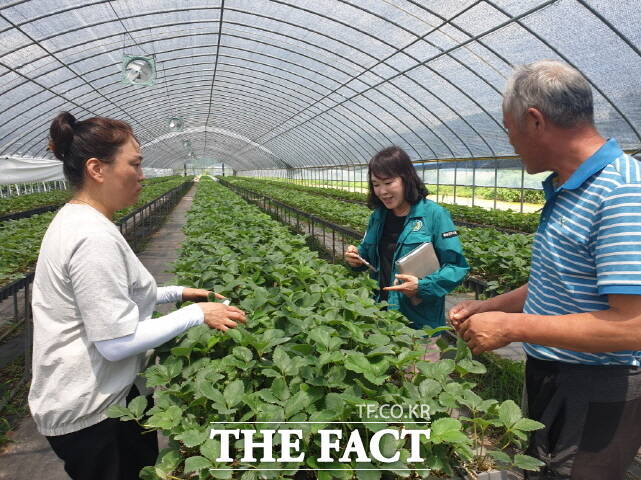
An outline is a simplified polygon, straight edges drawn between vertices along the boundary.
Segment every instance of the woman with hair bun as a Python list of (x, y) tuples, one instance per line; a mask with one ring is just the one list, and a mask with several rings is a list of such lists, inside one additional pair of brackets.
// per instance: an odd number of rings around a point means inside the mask
[[(155, 464), (158, 451), (156, 433), (145, 433), (136, 423), (107, 418), (105, 412), (111, 405), (123, 405), (144, 390), (133, 385), (146, 363), (146, 352), (194, 326), (202, 324), (224, 331), (246, 321), (244, 312), (235, 307), (215, 302), (207, 303), (208, 291), (177, 286), (159, 287), (133, 252), (112, 221), (115, 212), (136, 203), (143, 178), (140, 146), (129, 124), (100, 116), (79, 122), (69, 112), (62, 112), (51, 123), (49, 147), (63, 163), (64, 174), (74, 188), (73, 198), (59, 210), (44, 235), (35, 273), (32, 302), (34, 326), (33, 357), (33, 377), (29, 394), (29, 406), (39, 431), (46, 436), (54, 451), (65, 462), (65, 469), (72, 479), (111, 480), (137, 479), (142, 467)], [(175, 302), (179, 300), (198, 302), (156, 319), (151, 319), (155, 304)]]
[[(364, 270), (368, 268), (363, 260), (372, 265), (371, 276), (380, 284), (376, 300), (388, 302), (390, 309), (398, 310), (408, 318), (413, 328), (434, 327), (444, 326), (444, 300), (446, 295), (462, 282), (469, 269), (455, 227), (447, 210), (434, 202), (426, 199), (427, 191), (405, 151), (394, 145), (379, 152), (370, 161), (368, 167), (368, 204), (373, 210), (365, 235), (359, 247), (349, 245), (345, 253), (345, 260), (354, 269)], [(440, 269), (422, 278), (411, 275), (397, 274), (394, 262), (425, 243), (432, 243), (440, 264)], [(438, 359), (437, 350), (432, 341), (427, 343), (425, 359), (432, 360)]]

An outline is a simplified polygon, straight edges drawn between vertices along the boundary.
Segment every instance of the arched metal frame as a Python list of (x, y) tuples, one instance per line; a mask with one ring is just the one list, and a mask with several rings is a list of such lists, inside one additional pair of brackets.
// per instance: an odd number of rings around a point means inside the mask
[[(212, 152), (236, 170), (347, 166), (366, 162), (373, 152), (387, 144), (399, 143), (417, 160), (490, 156), (499, 169), (497, 145), (505, 144), (503, 127), (495, 114), (457, 79), (455, 72), (471, 76), (476, 91), (493, 92), (499, 106), (501, 85), (456, 56), (464, 49), (500, 76), (518, 61), (518, 52), (501, 53), (486, 38), (513, 24), (555, 56), (577, 67), (577, 63), (523, 20), (562, 3), (588, 12), (605, 26), (639, 58), (641, 37), (628, 37), (609, 20), (606, 6), (598, 9), (584, 0), (538, 1), (528, 9), (512, 14), (496, 0), (471, 0), (447, 17), (438, 12), (440, 6), (409, 0), (392, 5), (388, 2), (333, 0), (341, 5), (410, 39), (399, 42), (382, 38), (380, 26), (369, 30), (325, 13), (330, 9), (298, 6), (283, 0), (262, 0), (251, 4), (227, 0), (214, 7), (188, 6), (118, 15), (109, 0), (99, 0), (78, 7), (70, 6), (18, 22), (11, 18), (11, 9), (29, 4), (29, 0), (20, 0), (0, 7), (0, 19), (9, 25), (0, 31), (0, 36), (18, 33), (29, 41), (0, 49), (0, 82), (6, 82), (1, 96), (15, 95), (17, 100), (0, 109), (6, 121), (0, 125), (0, 154), (47, 156), (44, 143), (49, 120), (55, 111), (66, 108), (75, 114), (114, 116), (131, 121), (144, 146), (167, 133), (165, 121), (171, 110), (186, 119), (186, 125), (224, 126), (249, 140), (227, 138), (207, 128), (189, 139), (205, 158)], [(149, 47), (161, 61), (161, 88), (134, 91), (121, 86), (110, 64), (97, 64), (86, 71), (80, 68), (96, 52), (105, 59), (122, 50), (117, 38), (127, 34), (141, 50)], [(110, 6), (118, 18), (102, 19), (40, 37), (31, 33), (31, 27), (51, 15), (73, 12), (79, 16), (100, 5)], [(178, 136), (154, 142), (147, 155), (150, 168), (183, 163), (186, 154)], [(590, 72), (583, 71), (588, 81), (632, 134), (636, 149), (641, 142), (636, 112), (630, 117), (620, 99), (609, 96)], [(117, 23), (123, 28), (64, 48), (47, 48), (46, 41)], [(496, 14), (487, 27), (475, 32), (461, 26), (467, 14), (487, 7)], [(37, 117), (13, 122), (14, 114), (43, 96)], [(449, 98), (414, 75), (430, 75), (451, 90)], [(16, 65), (10, 58), (33, 47), (44, 52)], [(204, 12), (216, 12), (218, 17), (184, 22), (178, 15)], [(411, 48), (423, 44), (436, 52), (423, 59), (412, 54)], [(139, 19), (156, 20), (160, 23), (127, 30), (127, 24)], [(282, 10), (270, 11), (270, 5), (291, 9), (302, 22), (286, 19)], [(72, 74), (51, 85), (46, 75), (56, 75), (61, 68)], [(215, 27), (212, 31), (185, 29), (193, 24)], [(451, 45), (445, 49), (434, 35), (443, 35)], [(418, 29), (407, 20), (413, 19), (432, 28)], [(470, 106), (481, 116), (473, 120), (466, 109)], [(367, 40), (363, 45), (345, 39), (351, 36)], [(215, 43), (197, 43), (200, 38), (216, 37)], [(447, 73), (437, 63), (445, 58), (449, 63)], [(380, 13), (381, 5), (400, 17)], [(467, 47), (475, 45), (482, 47), (483, 55)], [(401, 56), (407, 67), (396, 66)], [(66, 60), (67, 51), (77, 58)], [(271, 22), (280, 28), (264, 28)], [(175, 43), (189, 39), (192, 45)], [(331, 35), (339, 27), (341, 35)], [(266, 147), (270, 155), (256, 147)], [(240, 71), (256, 76), (247, 78)]]

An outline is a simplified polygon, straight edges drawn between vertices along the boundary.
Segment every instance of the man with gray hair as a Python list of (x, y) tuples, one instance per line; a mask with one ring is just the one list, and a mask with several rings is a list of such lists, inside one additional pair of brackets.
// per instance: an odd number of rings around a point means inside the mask
[(621, 480), (641, 444), (641, 164), (624, 153), (614, 139), (605, 140), (594, 127), (592, 93), (589, 84), (578, 71), (561, 62), (546, 60), (517, 68), (507, 86), (503, 103), (504, 122), (511, 143), (529, 173), (553, 171), (544, 183), (546, 201), (533, 245), (529, 282), (516, 290), (484, 301), (467, 301), (454, 306), (449, 313), (451, 323), (476, 354), (498, 348), (515, 341), (522, 342), (527, 355), (525, 384), (528, 415), (545, 424), (545, 428), (533, 433), (528, 453), (546, 463), (541, 472), (529, 474), (528, 478), (542, 479)]

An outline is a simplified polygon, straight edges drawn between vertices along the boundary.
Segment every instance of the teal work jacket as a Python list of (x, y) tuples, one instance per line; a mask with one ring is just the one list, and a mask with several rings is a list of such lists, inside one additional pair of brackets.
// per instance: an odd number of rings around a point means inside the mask
[[(422, 301), (417, 305), (413, 305), (407, 296), (397, 291), (389, 291), (388, 301), (389, 309), (398, 310), (410, 320), (412, 328), (435, 327), (444, 325), (444, 310), (445, 296), (461, 283), (469, 270), (469, 266), (464, 256), (458, 234), (448, 211), (443, 207), (430, 200), (422, 199), (411, 207), (405, 221), (403, 230), (399, 237), (392, 261), (392, 271), (389, 285), (393, 284), (396, 272), (395, 262), (400, 258), (426, 242), (432, 242), (441, 267), (438, 271), (419, 279), (418, 286), (418, 296)], [(367, 230), (359, 247), (359, 254), (375, 267), (379, 269), (379, 244), (389, 209), (381, 207), (374, 211), (370, 217)], [(370, 272), (370, 276), (378, 282), (379, 272)], [(355, 270), (365, 270), (364, 266)]]

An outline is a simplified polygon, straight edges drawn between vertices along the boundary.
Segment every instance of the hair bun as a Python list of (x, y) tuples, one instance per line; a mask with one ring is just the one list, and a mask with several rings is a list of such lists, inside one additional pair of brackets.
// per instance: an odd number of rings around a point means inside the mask
[(74, 128), (76, 124), (76, 119), (70, 112), (60, 112), (52, 122), (50, 128), (50, 137), (48, 146), (57, 159), (64, 161), (64, 157), (68, 154), (73, 142), (74, 134)]

